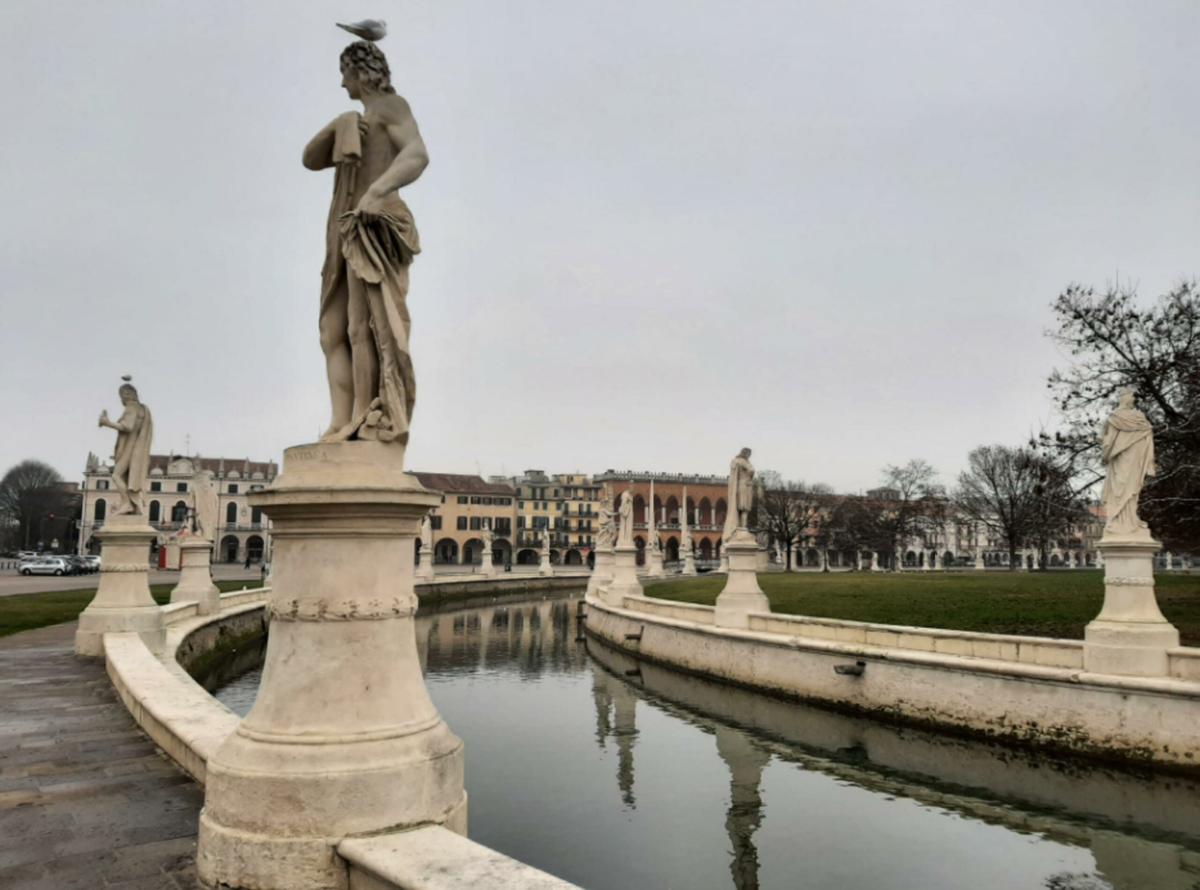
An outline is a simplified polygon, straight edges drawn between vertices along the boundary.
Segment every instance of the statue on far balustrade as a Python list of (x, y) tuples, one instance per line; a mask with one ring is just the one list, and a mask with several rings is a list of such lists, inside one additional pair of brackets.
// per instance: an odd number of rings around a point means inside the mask
[(747, 528), (754, 497), (754, 479), (755, 471), (750, 462), (751, 448), (743, 448), (731, 463), (727, 487), (727, 512), (725, 525), (722, 538), (727, 541), (738, 528)]
[(482, 553), (481, 562), (484, 564), (491, 564), (493, 557), (493, 533), (490, 527), (486, 525), (486, 519), (485, 523), (481, 529), (480, 533), (482, 545)]
[(193, 490), (195, 507), (192, 518), (192, 532), (211, 542), (216, 540), (219, 511), (219, 501), (215, 475), (212, 470), (200, 470), (194, 474), (191, 485)]
[(111, 421), (105, 409), (99, 417), (98, 426), (111, 428), (117, 431), (112, 478), (113, 484), (123, 501), (116, 511), (116, 515), (140, 514), (144, 512), (143, 493), (148, 472), (153, 430), (152, 416), (147, 406), (141, 403), (129, 376), (124, 376), (119, 395), (123, 405), (122, 415), (116, 422)]
[(1118, 407), (1105, 421), (1100, 433), (1101, 455), (1106, 471), (1102, 497), (1106, 515), (1104, 538), (1150, 538), (1149, 529), (1137, 514), (1139, 497), (1146, 477), (1156, 475), (1153, 434), (1150, 423), (1142, 412), (1136, 408), (1134, 392), (1127, 390), (1121, 394)]
[(325, 355), (333, 418), (321, 441), (372, 440), (407, 444), (415, 396), (415, 377), (409, 349), (410, 319), (406, 304), (409, 282), (408, 267), (420, 249), (414, 218), (397, 191), (418, 179), (428, 163), (427, 151), (407, 102), (393, 91), (386, 56), (371, 40), (359, 40), (346, 47), (339, 58), (343, 85), (351, 99), (363, 102), (363, 112), (351, 111), (340, 115), (316, 134), (303, 151), (303, 165), (312, 171), (335, 167), (333, 194), (327, 226), (319, 320), (321, 346)]
[(633, 527), (633, 495), (631, 489), (626, 489), (621, 493), (618, 509), (618, 531), (617, 546), (634, 546)]
[(596, 538), (596, 550), (610, 550), (616, 543), (616, 515), (612, 506), (611, 496), (606, 485), (605, 492), (605, 497), (599, 509), (600, 522)]

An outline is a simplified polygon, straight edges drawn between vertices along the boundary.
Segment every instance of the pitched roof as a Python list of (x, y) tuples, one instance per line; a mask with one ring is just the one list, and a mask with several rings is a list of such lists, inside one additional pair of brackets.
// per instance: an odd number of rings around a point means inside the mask
[(516, 491), (511, 485), (489, 482), (477, 475), (441, 473), (413, 472), (422, 485), (428, 488), (446, 493), (465, 494), (479, 494), (500, 495), (515, 497)]

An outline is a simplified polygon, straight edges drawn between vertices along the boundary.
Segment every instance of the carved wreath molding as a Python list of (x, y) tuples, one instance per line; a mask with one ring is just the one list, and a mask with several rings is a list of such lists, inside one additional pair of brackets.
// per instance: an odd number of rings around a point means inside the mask
[(146, 573), (149, 566), (145, 563), (102, 563), (101, 568), (101, 573)]
[(1154, 581), (1153, 577), (1114, 576), (1105, 578), (1104, 582), (1106, 586), (1154, 586)]
[(401, 617), (412, 617), (416, 611), (416, 606), (402, 602), (398, 597), (388, 601), (375, 599), (364, 602), (349, 600), (330, 602), (322, 599), (313, 601), (290, 600), (283, 603), (271, 603), (268, 609), (269, 620), (314, 622), (333, 621), (382, 620)]

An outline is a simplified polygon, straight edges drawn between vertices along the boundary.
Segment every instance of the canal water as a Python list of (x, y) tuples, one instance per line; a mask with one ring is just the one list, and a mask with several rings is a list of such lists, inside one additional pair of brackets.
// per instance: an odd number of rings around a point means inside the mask
[[(1200, 783), (1183, 778), (1142, 775), (848, 717), (712, 683), (635, 661), (596, 642), (579, 640), (575, 619), (578, 596), (490, 602), (418, 615), (418, 642), (430, 692), (446, 722), (465, 742), (471, 838), (593, 890), (797, 888), (955, 888), (1047, 888), (1051, 890), (1200, 890)], [(253, 703), (260, 671), (254, 670), (220, 689), (216, 697), (243, 715)]]

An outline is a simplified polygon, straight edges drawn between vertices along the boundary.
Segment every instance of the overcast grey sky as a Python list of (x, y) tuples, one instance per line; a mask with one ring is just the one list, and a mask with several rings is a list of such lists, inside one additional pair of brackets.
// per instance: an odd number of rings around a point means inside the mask
[(1060, 356), (1043, 336), (1052, 299), (1067, 283), (1133, 278), (1147, 298), (1198, 271), (1200, 86), (1196, 65), (1200, 2), (713, 2), (705, 0), (318, 3), (312, 2), (88, 3), (6, 0), (0, 12), (0, 85), (6, 121), (0, 136), (1, 381), (9, 432), (0, 439), (0, 470), (23, 457), (40, 457), (77, 479), (88, 450), (111, 455), (112, 433), (94, 425), (101, 408), (116, 412), (119, 375), (130, 372), (156, 419), (156, 451), (179, 450), (276, 460), (284, 447), (311, 440), (329, 421), (317, 327), (319, 276), (332, 175), (303, 170), (299, 151), (315, 130), (352, 105), (339, 86), (338, 54), (348, 40), (332, 21), (382, 16), (395, 86), (411, 102), (433, 162), (406, 195), (423, 237), (410, 294), (418, 395), (408, 466), (449, 472), (600, 471), (608, 467), (723, 473), (738, 447), (752, 445), (757, 466), (851, 490), (875, 485), (881, 465), (924, 456), (951, 482), (973, 445), (1020, 441), (1052, 416), (1043, 381)]

